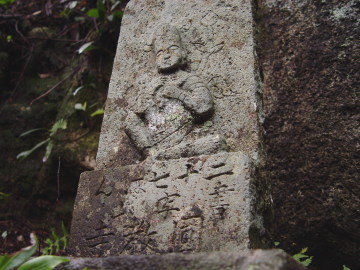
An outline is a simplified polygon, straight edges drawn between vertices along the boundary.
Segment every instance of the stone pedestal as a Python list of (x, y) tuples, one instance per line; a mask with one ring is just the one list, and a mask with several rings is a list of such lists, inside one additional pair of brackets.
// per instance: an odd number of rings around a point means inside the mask
[(144, 254), (174, 252), (190, 252), (219, 250), (230, 251), (247, 249), (250, 243), (249, 232), (252, 220), (250, 208), (253, 199), (250, 190), (251, 182), (251, 166), (250, 161), (244, 154), (237, 152), (232, 153), (222, 152), (217, 154), (163, 161), (155, 161), (92, 172), (83, 173), (81, 177), (72, 226), (72, 235), (71, 240), (75, 249), (74, 254), (84, 256), (129, 254)]

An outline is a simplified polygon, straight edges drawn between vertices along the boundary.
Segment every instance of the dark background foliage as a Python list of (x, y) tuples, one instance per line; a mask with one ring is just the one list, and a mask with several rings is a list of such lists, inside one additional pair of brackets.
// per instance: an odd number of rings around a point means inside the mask
[[(69, 227), (79, 176), (83, 170), (93, 170), (102, 115), (90, 116), (93, 112), (103, 109), (114, 58), (123, 10), (127, 1), (112, 0), (100, 1), (75, 1), (53, 0), (13, 1), (0, 1), (0, 161), (0, 234), (6, 232), (7, 237), (0, 237), (0, 253), (9, 253), (27, 245), (30, 231), (34, 231), (40, 239), (41, 245), (48, 236), (51, 227), (59, 228), (62, 220)], [(40, 142), (50, 139), (54, 146), (48, 159), (44, 163), (45, 148), (46, 144), (36, 150), (23, 160), (16, 159), (18, 154), (32, 148)], [(48, 132), (59, 119), (67, 122), (66, 130), (60, 129), (50, 137)], [(44, 128), (21, 138), (20, 134), (36, 128)], [(75, 110), (75, 104), (86, 104), (86, 110)], [(85, 51), (79, 50), (85, 44), (91, 44)]]

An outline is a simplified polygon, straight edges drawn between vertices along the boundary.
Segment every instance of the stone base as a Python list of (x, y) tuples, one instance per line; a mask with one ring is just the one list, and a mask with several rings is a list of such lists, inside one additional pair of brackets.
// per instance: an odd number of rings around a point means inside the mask
[(139, 164), (83, 173), (80, 180), (71, 229), (70, 253), (75, 256), (108, 256), (142, 254), (157, 254), (173, 252), (241, 251), (250, 247), (249, 230), (255, 223), (255, 219), (251, 210), (253, 195), (251, 191), (251, 163), (247, 157), (240, 152), (223, 152), (216, 154), (162, 161), (149, 161)]
[(149, 255), (127, 256), (100, 258), (71, 258), (71, 262), (56, 267), (57, 270), (83, 270), (81, 269), (95, 270), (171, 270), (236, 270), (305, 270), (305, 268), (293, 259), (282, 250), (254, 250), (245, 252), (233, 253), (216, 252), (210, 253), (186, 254), (175, 253), (162, 255)]

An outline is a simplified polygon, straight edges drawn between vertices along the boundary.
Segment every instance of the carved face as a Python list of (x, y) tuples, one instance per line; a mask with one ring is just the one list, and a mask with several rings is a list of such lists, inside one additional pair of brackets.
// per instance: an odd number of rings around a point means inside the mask
[(161, 40), (157, 42), (155, 49), (156, 57), (156, 61), (157, 67), (160, 72), (167, 71), (175, 70), (179, 68), (181, 66), (183, 57), (182, 56), (182, 50), (181, 45), (179, 40), (178, 40), (164, 39), (166, 40)]

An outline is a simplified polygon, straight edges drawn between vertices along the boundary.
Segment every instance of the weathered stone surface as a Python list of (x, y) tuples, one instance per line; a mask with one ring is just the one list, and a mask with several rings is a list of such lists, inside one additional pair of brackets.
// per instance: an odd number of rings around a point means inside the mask
[(222, 152), (214, 155), (203, 155), (195, 157), (125, 166), (99, 171), (83, 173), (81, 177), (72, 226), (72, 235), (71, 240), (73, 248), (70, 252), (74, 255), (85, 256), (128, 254), (144, 254), (174, 252), (189, 252), (218, 250), (229, 251), (246, 249), (250, 246), (249, 231), (250, 226), (259, 227), (251, 213), (252, 196), (250, 188), (251, 164), (249, 159), (240, 152)]
[(260, 270), (302, 270), (306, 269), (281, 250), (253, 250), (253, 251), (234, 253), (223, 253), (219, 252), (209, 253), (185, 254), (180, 254), (176, 253), (163, 255), (153, 255), (127, 256), (100, 258), (71, 258), (71, 262), (57, 267), (56, 270), (83, 270), (86, 266), (88, 270), (178, 270), (249, 270), (253, 269)]
[(253, 23), (251, 5), (251, 1), (220, 1), (216, 0), (176, 1), (133, 0), (128, 5), (123, 19), (118, 49), (114, 64), (97, 156), (97, 168), (101, 169), (113, 166), (133, 164), (147, 157), (151, 152), (170, 148), (181, 142), (191, 143), (210, 135), (220, 135), (232, 151), (242, 151), (250, 156), (257, 155), (259, 140), (257, 93), (258, 89), (254, 75)]
[(272, 195), (275, 209), (274, 232), (274, 241), (279, 241), (285, 250), (295, 252), (306, 246), (314, 257), (314, 263), (321, 262), (319, 269), (342, 269), (342, 263), (355, 270), (360, 264), (360, 228), (359, 143), (359, 100), (358, 96), (359, 84), (360, 56), (359, 29), (359, 1), (345, 0), (341, 1), (331, 0), (322, 1), (310, 0), (262, 0), (258, 2), (258, 26), (264, 25), (259, 34), (260, 55), (264, 84), (264, 101), (268, 175), (273, 187)]
[(259, 89), (255, 77), (255, 62), (253, 40), (251, 1), (207, 1), (201, 0), (181, 2), (173, 1), (134, 0), (128, 4), (123, 20), (121, 35), (108, 97), (97, 158), (97, 171), (83, 174), (79, 186), (72, 225), (70, 248), (71, 254), (79, 256), (102, 256), (126, 254), (144, 254), (173, 252), (226, 251), (237, 251), (259, 246), (261, 237), (264, 231), (259, 207), (264, 199), (256, 193), (256, 187), (262, 185), (255, 176), (255, 169), (261, 161), (258, 94)]

